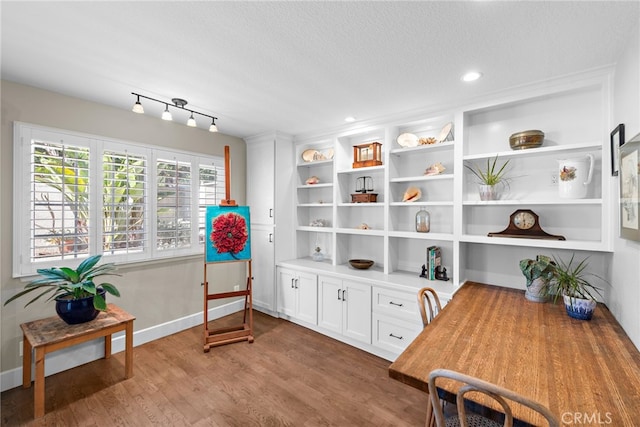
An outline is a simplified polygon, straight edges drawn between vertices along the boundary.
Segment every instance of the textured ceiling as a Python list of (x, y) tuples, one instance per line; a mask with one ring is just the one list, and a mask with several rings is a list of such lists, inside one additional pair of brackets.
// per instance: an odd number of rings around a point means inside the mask
[[(218, 117), (217, 125), (222, 133), (243, 137), (276, 130), (294, 135), (342, 126), (347, 115), (363, 120), (415, 109), (455, 103), (508, 88), (615, 63), (639, 20), (639, 3), (603, 1), (543, 2), (508, 1), (406, 2), (206, 2), (154, 2), (1, 2), (2, 78), (129, 110), (135, 100), (131, 91), (168, 101), (175, 96), (188, 99), (190, 108)], [(480, 69), (485, 77), (471, 85), (460, 82), (460, 74), (470, 69)], [(143, 103), (148, 114), (160, 114), (163, 105)], [(199, 126), (206, 128), (210, 122), (200, 116)]]

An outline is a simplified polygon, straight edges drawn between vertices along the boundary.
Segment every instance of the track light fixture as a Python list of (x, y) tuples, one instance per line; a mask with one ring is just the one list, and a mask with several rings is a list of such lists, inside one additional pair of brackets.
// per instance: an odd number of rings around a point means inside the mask
[(191, 114), (187, 122), (187, 126), (193, 127), (197, 126), (194, 114), (197, 114), (202, 116), (211, 118), (212, 122), (209, 128), (209, 132), (219, 132), (215, 123), (216, 117), (186, 108), (184, 107), (189, 103), (185, 100), (180, 98), (172, 98), (172, 104), (156, 99), (135, 93), (131, 94), (137, 97), (137, 99), (132, 109), (133, 112), (143, 114), (144, 110), (139, 98), (143, 98), (160, 103), (165, 105), (165, 109), (162, 115), (162, 120), (172, 121), (172, 115), (168, 108), (170, 107), (181, 109), (190, 112)]

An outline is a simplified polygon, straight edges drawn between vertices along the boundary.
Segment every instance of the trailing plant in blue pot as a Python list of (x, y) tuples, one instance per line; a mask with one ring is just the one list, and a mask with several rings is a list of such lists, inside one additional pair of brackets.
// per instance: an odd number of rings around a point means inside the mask
[(25, 289), (7, 300), (5, 305), (18, 298), (39, 290), (44, 290), (27, 303), (25, 307), (48, 294), (48, 300), (54, 299), (56, 303), (56, 312), (67, 324), (75, 324), (87, 322), (96, 318), (99, 312), (107, 309), (105, 297), (107, 293), (119, 297), (120, 293), (113, 284), (104, 282), (97, 285), (94, 281), (98, 276), (113, 275), (119, 276), (113, 263), (97, 265), (103, 255), (95, 255), (86, 259), (75, 269), (67, 267), (56, 267), (45, 269), (38, 269), (37, 272), (41, 277), (32, 281), (25, 285)]
[(575, 257), (573, 253), (568, 263), (554, 255), (554, 271), (553, 284), (550, 288), (550, 293), (553, 297), (555, 303), (560, 295), (562, 296), (566, 311), (569, 316), (576, 319), (585, 320), (591, 320), (597, 304), (596, 299), (596, 295), (602, 296), (600, 292), (601, 289), (593, 285), (587, 278), (591, 276), (605, 282), (607, 281), (602, 278), (594, 274), (585, 271), (588, 266), (588, 257), (579, 262), (574, 263)]

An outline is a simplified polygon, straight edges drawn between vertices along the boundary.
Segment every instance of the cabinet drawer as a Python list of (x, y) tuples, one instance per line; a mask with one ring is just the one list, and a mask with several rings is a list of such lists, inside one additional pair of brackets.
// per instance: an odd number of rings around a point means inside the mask
[(410, 322), (374, 313), (373, 316), (373, 344), (378, 347), (398, 355), (418, 336), (422, 329), (422, 323)]
[(373, 288), (373, 305), (372, 310), (375, 312), (405, 319), (410, 321), (419, 320), (420, 316), (417, 299), (417, 290), (415, 294), (379, 288)]

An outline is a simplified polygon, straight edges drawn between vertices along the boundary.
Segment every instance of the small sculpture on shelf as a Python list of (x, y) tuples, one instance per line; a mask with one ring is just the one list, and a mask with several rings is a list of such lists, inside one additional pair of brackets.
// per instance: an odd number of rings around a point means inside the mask
[(356, 179), (356, 185), (355, 194), (351, 194), (352, 203), (373, 203), (377, 202), (377, 193), (372, 193), (373, 189), (373, 182), (372, 177), (368, 176), (363, 176)]
[(447, 273), (446, 268), (441, 266), (437, 266), (435, 269), (435, 278), (436, 280), (447, 281), (449, 280)]
[(413, 202), (418, 200), (421, 198), (422, 194), (421, 190), (419, 188), (411, 186), (404, 193), (402, 201), (405, 202)]
[(310, 226), (315, 227), (325, 227), (327, 224), (327, 220), (321, 219), (314, 219), (310, 224)]
[(320, 182), (319, 178), (316, 176), (310, 176), (305, 182), (306, 185), (310, 185), (317, 184)]
[(437, 175), (442, 173), (446, 168), (439, 162), (436, 163), (431, 165), (425, 170), (424, 176), (425, 175), (427, 176), (432, 175)]

